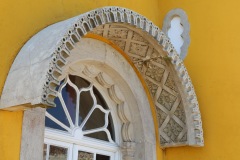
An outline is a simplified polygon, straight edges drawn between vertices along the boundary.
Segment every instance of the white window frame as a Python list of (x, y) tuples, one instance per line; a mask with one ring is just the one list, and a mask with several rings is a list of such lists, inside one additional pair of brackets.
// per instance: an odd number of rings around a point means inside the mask
[[(92, 138), (87, 137), (85, 136), (81, 137), (81, 139), (75, 137), (70, 133), (69, 132), (46, 127), (45, 130), (45, 138), (44, 143), (49, 144), (68, 147), (68, 160), (69, 160), (69, 156), (71, 160), (77, 160), (77, 150), (80, 149), (83, 151), (94, 153), (104, 154), (110, 156), (111, 160), (120, 160), (120, 151), (119, 142), (121, 141), (120, 137), (115, 135), (115, 141), (114, 143), (110, 141), (109, 142)], [(111, 115), (113, 119), (113, 125), (114, 133), (116, 133), (118, 129), (116, 128), (119, 122), (119, 120), (116, 121), (117, 114), (115, 113), (114, 109), (112, 109), (117, 107), (116, 103), (111, 102), (110, 97), (106, 96), (107, 95), (106, 93), (102, 94), (104, 91), (105, 93), (104, 88), (100, 87), (100, 85), (95, 84), (94, 86), (100, 93), (104, 99), (111, 112)], [(90, 84), (90, 85), (94, 85), (91, 82), (94, 81), (89, 78), (89, 77), (82, 75), (80, 75), (76, 73), (79, 77), (83, 78), (90, 82)], [(58, 94), (62, 94), (59, 91)], [(46, 114), (50, 114), (48, 113), (46, 112)], [(73, 87), (72, 85), (69, 86)], [(66, 86), (62, 87), (63, 88)]]

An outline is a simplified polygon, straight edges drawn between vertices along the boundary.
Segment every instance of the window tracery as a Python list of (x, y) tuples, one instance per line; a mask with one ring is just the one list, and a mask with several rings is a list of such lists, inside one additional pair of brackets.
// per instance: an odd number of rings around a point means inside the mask
[[(47, 109), (46, 114), (46, 125), (48, 132), (52, 134), (52, 138), (46, 138), (45, 141), (45, 148), (44, 156), (46, 160), (52, 160), (59, 159), (66, 160), (66, 159), (70, 160), (71, 155), (75, 155), (75, 160), (109, 160), (113, 160), (114, 153), (108, 155), (96, 154), (101, 152), (101, 148), (98, 152), (91, 152), (93, 151), (91, 147), (87, 149), (88, 153), (82, 150), (80, 145), (75, 144), (75, 142), (68, 142), (67, 138), (62, 136), (58, 139), (54, 131), (55, 129), (61, 135), (66, 135), (76, 141), (80, 141), (85, 138), (89, 143), (93, 143), (97, 140), (101, 140), (116, 145), (115, 138), (114, 130), (113, 121), (111, 117), (111, 112), (100, 92), (96, 89), (92, 83), (83, 78), (77, 76), (69, 75), (61, 82), (61, 84), (58, 88), (57, 98), (55, 100), (56, 108), (51, 109)], [(108, 145), (107, 143), (95, 142), (95, 145)], [(68, 143), (68, 147), (61, 144), (61, 141)], [(73, 149), (77, 147), (81, 148), (79, 149)], [(49, 144), (49, 140), (51, 142), (52, 139), (52, 143)], [(91, 138), (92, 140), (88, 139)]]

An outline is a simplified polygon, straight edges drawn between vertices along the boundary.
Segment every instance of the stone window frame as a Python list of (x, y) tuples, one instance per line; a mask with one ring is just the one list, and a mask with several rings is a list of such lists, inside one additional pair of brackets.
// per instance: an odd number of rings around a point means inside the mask
[(171, 26), (171, 22), (174, 17), (176, 16), (180, 17), (181, 23), (181, 24), (183, 27), (183, 33), (181, 35), (183, 39), (183, 44), (181, 48), (180, 58), (183, 60), (186, 58), (188, 52), (188, 48), (190, 44), (190, 34), (189, 36), (190, 29), (190, 25), (188, 19), (188, 17), (186, 13), (183, 9), (177, 8), (169, 11), (165, 17), (163, 23), (162, 31), (167, 35), (169, 34), (167, 33)]
[[(63, 79), (67, 74), (75, 75), (79, 75), (95, 84), (97, 88), (103, 88), (102, 95), (104, 97), (110, 96), (106, 100), (108, 104), (111, 98), (115, 104), (117, 109), (113, 115), (116, 123), (114, 124), (117, 138), (116, 138), (119, 150), (116, 154), (116, 159), (123, 159), (134, 160), (137, 158), (145, 160), (149, 159), (150, 160), (156, 159), (156, 147), (157, 137), (155, 133), (153, 118), (151, 112), (150, 99), (148, 98), (138, 101), (136, 97), (147, 97), (147, 91), (143, 87), (135, 72), (130, 65), (121, 54), (109, 45), (101, 41), (89, 38), (84, 38), (72, 52), (72, 57), (68, 60), (69, 64), (67, 64), (63, 73), (60, 79)], [(43, 148), (41, 148), (45, 138), (52, 138), (53, 136), (50, 130), (45, 128), (45, 113), (46, 109), (37, 107), (33, 109), (29, 109), (24, 112), (20, 159), (23, 160), (29, 159), (42, 160), (42, 156)], [(105, 73), (111, 73), (112, 77), (103, 78)], [(55, 137), (57, 141), (62, 133), (56, 132)], [(100, 145), (96, 145), (93, 140), (91, 146), (97, 147)], [(83, 54), (83, 59), (79, 58), (79, 54)], [(108, 54), (108, 60), (103, 58)], [(117, 150), (115, 145), (113, 149)], [(90, 47), (95, 45), (98, 47)], [(97, 57), (95, 53), (99, 53)], [(119, 79), (121, 75), (123, 79)], [(125, 91), (125, 95), (123, 95), (123, 91)], [(115, 63), (111, 63), (110, 60)], [(104, 46), (107, 48), (102, 48)]]
[[(20, 51), (11, 68), (4, 86), (0, 103), (0, 109), (7, 110), (24, 110), (36, 107), (54, 106), (53, 100), (56, 96), (54, 87), (58, 85), (58, 77), (61, 76), (61, 72), (67, 61), (64, 56), (67, 56), (74, 49), (76, 41), (77, 42), (94, 28), (102, 24), (120, 23), (125, 25), (129, 28), (133, 28), (137, 31), (157, 48), (164, 51), (165, 56), (163, 58), (168, 61), (177, 80), (178, 87), (180, 88), (183, 99), (187, 104), (184, 108), (188, 122), (189, 141), (187, 145), (194, 146), (204, 146), (202, 124), (197, 97), (195, 93), (193, 85), (181, 58), (179, 57), (169, 39), (161, 30), (145, 17), (133, 11), (119, 7), (103, 7), (58, 23), (48, 27), (31, 38)], [(39, 42), (45, 42), (48, 37), (49, 43), (42, 44), (39, 48)], [(25, 82), (23, 85), (19, 85), (19, 79)], [(172, 143), (165, 147), (177, 146)], [(30, 72), (27, 72), (26, 68), (30, 67)], [(11, 88), (12, 84), (16, 85), (16, 88)], [(28, 88), (28, 90), (18, 90), (22, 88)], [(145, 88), (147, 86), (144, 81), (143, 79)], [(42, 56), (39, 61), (38, 56)], [(152, 115), (156, 115), (155, 110)], [(13, 102), (9, 100), (14, 98)], [(132, 63), (130, 59), (128, 63)], [(42, 67), (38, 67), (40, 63)], [(25, 83), (29, 81), (32, 83)], [(152, 101), (149, 103), (156, 103)], [(52, 32), (53, 29), (56, 32)]]

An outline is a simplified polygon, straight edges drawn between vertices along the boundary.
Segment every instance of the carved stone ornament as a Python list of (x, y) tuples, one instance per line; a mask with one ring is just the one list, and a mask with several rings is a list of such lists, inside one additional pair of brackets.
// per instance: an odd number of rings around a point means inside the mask
[[(193, 86), (187, 71), (182, 61), (179, 57), (170, 41), (161, 30), (145, 17), (135, 12), (125, 8), (117, 7), (104, 7), (86, 13), (61, 22), (57, 23), (46, 28), (31, 38), (24, 46), (18, 54), (12, 66), (7, 78), (2, 94), (0, 104), (0, 109), (13, 110), (25, 109), (34, 107), (35, 105), (45, 107), (55, 106), (54, 99), (57, 95), (56, 87), (60, 85), (59, 77), (62, 76), (64, 66), (68, 63), (67, 59), (71, 57), (72, 51), (80, 40), (88, 33), (96, 34), (110, 40), (124, 52), (128, 55), (145, 80), (154, 101), (159, 125), (159, 135), (162, 147), (167, 147), (184, 145), (199, 146), (204, 146), (202, 125), (198, 102)], [(119, 104), (119, 112), (121, 112), (121, 101), (114, 93), (115, 88), (102, 80), (101, 75), (96, 75), (99, 82), (108, 87), (111, 98)], [(96, 77), (89, 67), (83, 72), (89, 76)], [(123, 121), (126, 118), (122, 117)]]

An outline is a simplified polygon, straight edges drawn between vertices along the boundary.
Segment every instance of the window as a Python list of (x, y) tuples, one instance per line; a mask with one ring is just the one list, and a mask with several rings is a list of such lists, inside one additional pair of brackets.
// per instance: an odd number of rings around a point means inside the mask
[(181, 24), (181, 18), (178, 16), (176, 16), (172, 18), (171, 22), (171, 26), (168, 31), (168, 33), (167, 33), (173, 45), (178, 53), (181, 54), (181, 48), (183, 44), (183, 39), (181, 35), (183, 32), (183, 26)]
[(165, 17), (162, 30), (163, 30), (170, 39), (171, 42), (176, 50), (178, 54), (183, 61), (187, 55), (188, 48), (190, 41), (190, 35), (189, 37), (190, 26), (189, 24), (187, 15), (184, 10), (180, 9), (174, 9), (170, 11), (169, 11)]
[(70, 75), (62, 81), (58, 89), (58, 96), (55, 100), (56, 108), (47, 109), (45, 122), (46, 128), (46, 132), (44, 150), (44, 159), (47, 160), (107, 160), (113, 160), (118, 150), (118, 146), (115, 142), (115, 135), (111, 111), (101, 94), (91, 82), (81, 77)]

